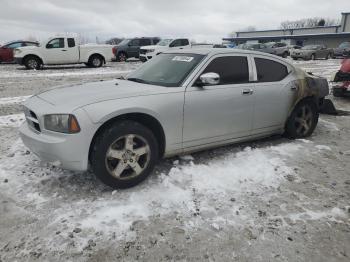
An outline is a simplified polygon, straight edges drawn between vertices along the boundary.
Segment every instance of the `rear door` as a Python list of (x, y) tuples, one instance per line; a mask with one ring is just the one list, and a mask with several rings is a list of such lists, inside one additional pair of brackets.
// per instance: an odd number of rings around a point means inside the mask
[[(204, 147), (207, 145), (225, 144), (231, 140), (249, 136), (251, 131), (254, 101), (252, 90), (255, 84), (250, 82), (251, 65), (249, 56), (243, 54), (237, 55), (229, 54), (213, 56), (209, 59), (189, 84), (186, 90), (185, 96), (184, 117), (183, 144), (184, 148), (193, 148)], [(198, 87), (195, 82), (202, 74), (212, 72), (220, 74), (220, 83), (217, 85)]]
[(277, 130), (284, 126), (285, 121), (287, 117), (292, 104), (296, 95), (295, 83), (293, 77), (291, 66), (278, 59), (263, 57), (265, 56), (254, 55), (253, 60), (255, 65), (254, 70), (254, 79), (256, 82), (254, 89), (254, 95), (255, 101), (252, 134), (268, 133)]
[(130, 41), (128, 45), (127, 54), (128, 52), (128, 57), (138, 57), (139, 55), (140, 46), (141, 42), (140, 44), (140, 39), (134, 39)]

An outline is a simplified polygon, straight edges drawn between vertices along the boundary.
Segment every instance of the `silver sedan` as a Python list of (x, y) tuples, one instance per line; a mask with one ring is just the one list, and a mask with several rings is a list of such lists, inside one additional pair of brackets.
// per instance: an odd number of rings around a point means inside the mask
[(101, 82), (96, 82), (64, 88), (59, 88), (33, 96), (25, 102), (26, 123), (21, 126), (20, 132), (23, 143), (43, 160), (70, 170), (86, 171), (90, 164), (93, 171), (103, 182), (115, 188), (126, 188), (138, 184), (148, 176), (159, 159), (172, 156), (238, 142), (256, 139), (276, 134), (284, 134), (292, 139), (310, 136), (316, 127), (318, 119), (318, 107), (328, 93), (327, 80), (305, 73), (287, 61), (275, 56), (247, 50), (221, 49), (193, 49), (164, 53), (147, 62), (125, 79)]

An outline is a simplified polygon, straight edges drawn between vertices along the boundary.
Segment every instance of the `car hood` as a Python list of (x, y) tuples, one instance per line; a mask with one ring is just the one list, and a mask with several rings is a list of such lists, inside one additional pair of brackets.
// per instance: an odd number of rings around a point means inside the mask
[(108, 100), (112, 100), (125, 98), (139, 96), (144, 96), (165, 93), (169, 92), (169, 88), (165, 87), (138, 83), (125, 80), (112, 80), (108, 81), (101, 81), (72, 86), (66, 86), (54, 89), (38, 94), (37, 96), (42, 99), (55, 106), (57, 106), (75, 109), (86, 105), (100, 102)]

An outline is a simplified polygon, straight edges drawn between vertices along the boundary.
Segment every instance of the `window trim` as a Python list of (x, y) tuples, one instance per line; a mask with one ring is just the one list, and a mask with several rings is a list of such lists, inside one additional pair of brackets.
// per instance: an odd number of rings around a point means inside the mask
[(209, 58), (203, 60), (202, 64), (199, 64), (196, 71), (194, 71), (191, 75), (190, 74), (184, 84), (188, 87), (186, 88), (197, 89), (199, 88), (194, 85), (195, 82), (198, 78), (212, 61), (217, 58), (229, 56), (230, 57), (235, 56), (242, 57), (242, 56), (247, 58), (248, 65), (249, 81), (249, 82), (244, 83), (230, 84), (220, 85), (210, 86), (206, 86), (206, 88), (226, 88), (234, 86), (243, 85), (252, 85), (253, 83), (253, 66), (251, 58), (251, 55), (248, 53), (221, 53), (208, 57)]
[[(293, 67), (289, 64), (284, 61), (277, 58), (264, 56), (262, 55), (257, 55), (253, 54), (255, 55), (251, 55), (253, 70), (253, 78), (252, 82), (261, 84), (272, 83), (278, 83), (285, 80), (293, 71)], [(280, 81), (264, 82), (260, 82), (258, 81), (257, 72), (257, 68), (255, 62), (255, 58), (257, 58), (269, 60), (279, 63), (287, 67), (288, 74), (281, 80)]]

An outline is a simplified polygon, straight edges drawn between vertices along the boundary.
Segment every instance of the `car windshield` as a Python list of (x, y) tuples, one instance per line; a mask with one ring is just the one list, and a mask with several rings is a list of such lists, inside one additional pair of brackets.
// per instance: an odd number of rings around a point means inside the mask
[(163, 46), (168, 46), (173, 39), (163, 39), (156, 45)]
[(301, 48), (303, 50), (314, 50), (318, 49), (318, 46), (312, 45), (308, 45)]
[(340, 43), (339, 48), (345, 48), (350, 47), (350, 42), (345, 42), (341, 44)]
[(146, 63), (128, 76), (127, 80), (142, 83), (162, 86), (169, 87), (176, 87), (181, 85), (181, 84), (205, 56), (203, 55), (187, 53), (185, 54), (174, 54), (164, 53), (166, 54), (161, 54), (153, 58)]

